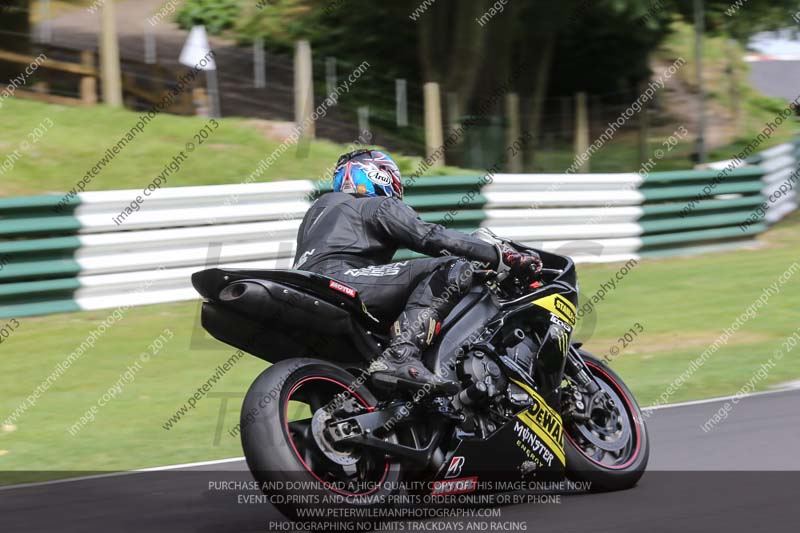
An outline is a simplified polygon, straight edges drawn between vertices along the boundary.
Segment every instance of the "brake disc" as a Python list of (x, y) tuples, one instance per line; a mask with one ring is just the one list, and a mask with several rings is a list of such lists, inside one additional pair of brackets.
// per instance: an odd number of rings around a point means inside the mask
[[(595, 407), (590, 407), (592, 416), (587, 420), (576, 425), (577, 429), (586, 440), (596, 447), (609, 452), (616, 452), (622, 450), (629, 442), (631, 432), (630, 421), (626, 413), (618, 408), (623, 405), (621, 399), (607, 384), (600, 382), (601, 388), (610, 398), (612, 402), (611, 412), (607, 411), (608, 407), (604, 405), (603, 409)], [(595, 416), (595, 413), (602, 414), (605, 420), (601, 423), (597, 422), (600, 416)]]
[(313, 415), (311, 423), (311, 430), (315, 441), (321, 452), (329, 459), (335, 463), (342, 466), (348, 466), (355, 465), (361, 456), (353, 451), (341, 451), (333, 447), (326, 437), (326, 427), (327, 423), (333, 416), (324, 409), (318, 409)]

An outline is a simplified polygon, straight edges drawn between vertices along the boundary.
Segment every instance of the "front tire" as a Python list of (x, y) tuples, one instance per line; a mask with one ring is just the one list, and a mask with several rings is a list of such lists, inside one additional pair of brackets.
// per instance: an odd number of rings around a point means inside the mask
[(611, 368), (594, 356), (581, 350), (580, 354), (598, 383), (621, 408), (610, 420), (606, 420), (606, 427), (593, 421), (577, 423), (564, 421), (565, 449), (567, 476), (570, 480), (590, 483), (590, 490), (598, 492), (633, 488), (644, 473), (649, 457), (649, 439), (643, 415), (632, 393), (621, 379)]
[[(292, 519), (325, 521), (325, 516), (312, 516), (308, 514), (327, 508), (332, 500), (339, 506), (372, 507), (391, 494), (400, 477), (400, 466), (382, 455), (356, 450), (336, 450), (320, 438), (320, 422), (326, 415), (324, 411), (337, 398), (352, 398), (365, 407), (373, 407), (378, 401), (363, 384), (339, 366), (318, 359), (298, 358), (284, 360), (269, 367), (256, 378), (244, 399), (240, 424), (242, 445), (251, 472), (275, 506)], [(297, 498), (298, 495), (315, 495), (308, 498)]]

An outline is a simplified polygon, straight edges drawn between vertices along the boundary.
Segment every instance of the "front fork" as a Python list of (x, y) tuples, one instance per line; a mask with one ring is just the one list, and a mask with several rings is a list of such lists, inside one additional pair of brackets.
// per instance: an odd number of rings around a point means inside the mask
[(575, 346), (571, 345), (568, 352), (564, 371), (566, 375), (572, 379), (588, 394), (593, 395), (601, 389), (597, 384), (590, 370), (577, 350)]
[(604, 411), (614, 411), (617, 407), (605, 391), (599, 386), (592, 373), (575, 346), (570, 346), (565, 366), (565, 375), (571, 379), (574, 385), (566, 388), (562, 397), (562, 411), (566, 417), (580, 422), (591, 419), (593, 410), (600, 408)]

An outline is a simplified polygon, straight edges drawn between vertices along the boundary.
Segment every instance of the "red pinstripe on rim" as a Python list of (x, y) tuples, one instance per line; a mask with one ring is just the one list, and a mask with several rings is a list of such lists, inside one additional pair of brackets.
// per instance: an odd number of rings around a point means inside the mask
[(628, 412), (633, 423), (633, 430), (636, 436), (636, 447), (633, 454), (630, 459), (621, 465), (607, 465), (600, 462), (591, 457), (583, 451), (581, 447), (577, 445), (568, 432), (565, 432), (566, 436), (579, 451), (588, 459), (594, 463), (604, 468), (616, 470), (621, 470), (631, 465), (638, 457), (641, 445), (641, 440), (640, 425), (636, 418), (634, 410), (629, 400), (627, 395), (616, 381), (600, 367), (590, 361), (586, 361), (586, 364), (601, 373), (616, 389), (620, 394), (628, 407)]
[(288, 413), (288, 406), (292, 396), (301, 385), (309, 381), (320, 380), (333, 383), (341, 387), (346, 390), (352, 395), (364, 406), (371, 410), (373, 409), (359, 394), (347, 386), (337, 380), (331, 378), (320, 376), (311, 376), (303, 379), (294, 385), (290, 391), (285, 402), (284, 411), (284, 424), (286, 433), (290, 444), (296, 456), (306, 470), (319, 482), (324, 485), (326, 489), (343, 496), (350, 497), (360, 497), (367, 496), (378, 490), (387, 476), (390, 464), (388, 460), (386, 461), (385, 468), (380, 481), (370, 491), (363, 493), (352, 493), (340, 490), (334, 487), (329, 483), (323, 480), (310, 468), (301, 455), (298, 450), (291, 435), (289, 428)]

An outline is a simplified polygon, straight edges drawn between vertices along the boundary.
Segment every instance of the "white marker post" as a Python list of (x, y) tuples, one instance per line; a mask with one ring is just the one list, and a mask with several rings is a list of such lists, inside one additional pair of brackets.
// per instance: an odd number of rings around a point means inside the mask
[(255, 88), (266, 88), (266, 83), (265, 59), (264, 44), (263, 37), (258, 37), (254, 39), (253, 46), (254, 70), (254, 84)]
[(210, 55), (211, 49), (204, 26), (193, 27), (181, 52), (179, 62), (184, 65), (201, 70), (206, 71), (207, 86), (207, 90), (211, 105), (210, 116), (215, 117), (221, 116), (216, 64), (213, 55)]

